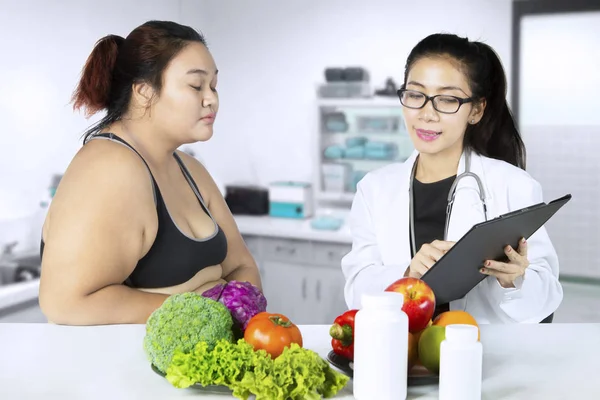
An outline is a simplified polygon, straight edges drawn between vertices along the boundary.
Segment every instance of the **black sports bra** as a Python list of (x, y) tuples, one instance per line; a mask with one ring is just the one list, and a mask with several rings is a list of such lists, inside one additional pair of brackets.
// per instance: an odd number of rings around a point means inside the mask
[[(210, 213), (204, 202), (196, 184), (180, 157), (175, 152), (173, 155), (180, 167), (182, 172), (198, 199), (200, 205), (214, 223), (215, 231), (211, 236), (201, 239), (192, 238), (183, 233), (177, 226), (171, 217), (165, 204), (157, 184), (147, 164), (143, 158), (132, 146), (116, 135), (110, 133), (96, 134), (93, 138), (102, 137), (117, 141), (125, 145), (138, 154), (147, 167), (152, 179), (158, 218), (158, 228), (155, 240), (147, 254), (139, 261), (131, 274), (123, 283), (128, 286), (136, 288), (156, 288), (174, 286), (186, 282), (204, 268), (222, 263), (227, 254), (227, 241), (225, 235)], [(42, 240), (41, 249), (42, 255), (44, 244)]]

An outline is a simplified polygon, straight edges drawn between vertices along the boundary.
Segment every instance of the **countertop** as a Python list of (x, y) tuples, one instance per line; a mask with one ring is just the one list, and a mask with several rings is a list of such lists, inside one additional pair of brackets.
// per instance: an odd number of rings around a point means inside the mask
[(0, 285), (0, 313), (5, 309), (17, 306), (35, 299), (38, 298), (39, 292), (39, 279), (35, 279), (30, 281)]
[[(83, 327), (71, 327), (46, 324), (1, 324), (0, 332), (0, 399), (128, 399), (170, 399), (183, 398), (224, 399), (230, 396), (201, 394), (197, 389), (177, 389), (152, 371), (142, 349), (144, 325), (126, 325)], [(481, 327), (481, 340), (484, 346), (483, 399), (497, 400), (506, 399), (589, 399), (600, 398), (600, 382), (597, 378), (597, 365), (600, 354), (598, 343), (600, 324), (516, 324), (512, 325), (487, 325)], [(320, 325), (301, 326), (305, 346), (325, 357), (329, 350), (328, 326)], [(438, 399), (437, 385), (409, 387), (409, 399)], [(351, 381), (335, 398), (348, 400), (353, 399)]]
[(276, 218), (268, 216), (256, 216), (234, 215), (235, 220), (242, 235), (250, 235), (265, 236), (281, 238), (309, 240), (351, 244), (352, 240), (350, 230), (346, 223), (337, 231), (322, 230), (312, 229), (309, 219)]

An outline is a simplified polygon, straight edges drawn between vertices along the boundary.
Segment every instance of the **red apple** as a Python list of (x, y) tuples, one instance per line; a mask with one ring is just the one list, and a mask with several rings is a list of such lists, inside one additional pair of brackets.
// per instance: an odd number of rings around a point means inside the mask
[(403, 294), (404, 300), (402, 310), (407, 314), (409, 322), (409, 332), (416, 333), (426, 328), (431, 320), (435, 309), (435, 296), (431, 288), (423, 281), (419, 279), (410, 277), (405, 277), (396, 281), (387, 287), (385, 291), (395, 292)]

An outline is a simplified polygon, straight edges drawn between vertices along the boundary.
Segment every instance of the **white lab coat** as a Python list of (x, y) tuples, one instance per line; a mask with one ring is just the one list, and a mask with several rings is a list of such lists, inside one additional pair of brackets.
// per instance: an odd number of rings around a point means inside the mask
[[(411, 171), (418, 153), (414, 152), (408, 160), (403, 163), (392, 164), (368, 173), (358, 184), (349, 220), (353, 240), (352, 249), (342, 260), (342, 269), (345, 276), (345, 300), (349, 308), (361, 308), (361, 294), (382, 291), (390, 284), (403, 276), (411, 261), (409, 223), (409, 187)], [(558, 280), (559, 266), (557, 255), (546, 231), (543, 227), (528, 239), (528, 257), (530, 264), (523, 278), (517, 280), (515, 288), (503, 288), (494, 276), (489, 276), (463, 298), (450, 303), (450, 310), (467, 310), (480, 324), (493, 323), (537, 323), (555, 311), (562, 301), (563, 293), (561, 285)], [(471, 171), (479, 176), (485, 191), (489, 219), (543, 201), (541, 185), (526, 172), (505, 162), (473, 154), (471, 158)], [(447, 241), (457, 241), (475, 224), (485, 220), (476, 180), (468, 177), (459, 181), (451, 214)], [(459, 163), (457, 174), (464, 172), (464, 153)]]

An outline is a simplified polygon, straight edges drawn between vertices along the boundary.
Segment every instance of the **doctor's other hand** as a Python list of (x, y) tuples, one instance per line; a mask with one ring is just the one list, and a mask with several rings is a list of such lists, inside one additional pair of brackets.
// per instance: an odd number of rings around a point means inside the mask
[(487, 275), (495, 276), (502, 287), (507, 288), (511, 288), (515, 287), (514, 283), (516, 279), (524, 275), (529, 265), (529, 261), (527, 257), (527, 243), (523, 237), (519, 243), (518, 251), (516, 251), (510, 246), (506, 246), (504, 250), (506, 255), (508, 258), (508, 262), (499, 262), (501, 261), (488, 260), (484, 263), (484, 267), (480, 269), (480, 272)]
[(455, 242), (436, 240), (427, 244), (423, 244), (420, 249), (411, 261), (409, 268), (406, 275), (410, 277), (419, 278), (423, 275), (455, 244)]

